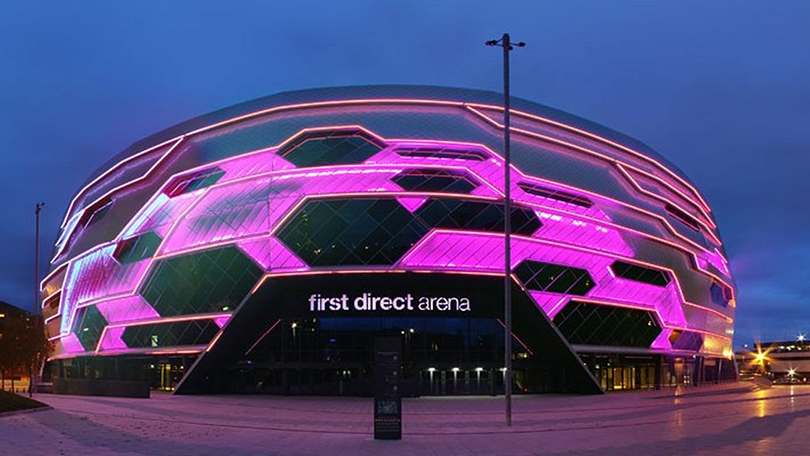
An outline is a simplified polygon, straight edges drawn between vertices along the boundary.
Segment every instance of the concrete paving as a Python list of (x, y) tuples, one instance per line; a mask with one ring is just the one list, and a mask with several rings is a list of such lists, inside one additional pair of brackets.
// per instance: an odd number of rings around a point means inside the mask
[(700, 454), (806, 454), (810, 449), (806, 431), (810, 426), (810, 386), (778, 386), (760, 390), (747, 383), (674, 391), (613, 393), (601, 396), (516, 396), (513, 427), (503, 425), (503, 398), (471, 397), (406, 399), (403, 403), (403, 441), (373, 441), (371, 398), (317, 398), (261, 396), (174, 396), (158, 393), (150, 399), (132, 399), (43, 395), (35, 397), (54, 408), (40, 412), (0, 417), (0, 454), (29, 455), (155, 454), (190, 455), (279, 454), (409, 454), (419, 455), (486, 454), (635, 454), (639, 455)]

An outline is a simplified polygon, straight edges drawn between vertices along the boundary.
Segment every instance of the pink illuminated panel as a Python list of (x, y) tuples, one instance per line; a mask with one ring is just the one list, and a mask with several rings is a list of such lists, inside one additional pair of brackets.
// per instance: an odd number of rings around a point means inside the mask
[(140, 295), (136, 294), (120, 298), (99, 302), (96, 306), (108, 323), (112, 324), (159, 318), (159, 315)]
[[(598, 285), (586, 295), (593, 298), (631, 304), (658, 312), (665, 324), (684, 326), (686, 322), (681, 305), (682, 300), (675, 284), (671, 282), (666, 288), (613, 277), (608, 266), (615, 260), (615, 256), (582, 249), (571, 249), (561, 244), (553, 244), (516, 236), (513, 240), (512, 269), (526, 259), (587, 270)], [(503, 262), (503, 235), (497, 235), (436, 230), (415, 246), (401, 262), (402, 267), (416, 269), (457, 269), (487, 272), (501, 272)], [(561, 309), (545, 297), (537, 303), (550, 314)]]
[[(304, 130), (359, 129), (382, 148), (363, 163), (297, 168), (278, 154), (297, 134), (277, 145), (207, 164), (167, 177), (165, 184), (180, 176), (216, 166), (225, 173), (211, 186), (179, 194), (156, 193), (113, 240), (70, 259), (67, 265), (61, 299), (61, 345), (65, 353), (84, 351), (75, 334), (69, 333), (77, 309), (94, 304), (108, 323), (97, 350), (112, 352), (128, 350), (121, 338), (125, 326), (159, 320), (159, 315), (138, 293), (139, 285), (154, 261), (227, 245), (235, 245), (266, 272), (265, 280), (281, 274), (310, 274), (349, 272), (338, 268), (312, 268), (276, 238), (279, 228), (308, 200), (321, 198), (383, 196), (395, 199), (411, 213), (419, 210), (432, 197), (473, 199), (496, 202), (504, 197), (503, 158), (483, 145), (456, 141), (383, 138), (359, 126), (333, 126)], [(640, 236), (684, 253), (684, 258), (694, 259), (699, 280), (725, 282), (709, 270), (709, 266), (728, 278), (728, 264), (718, 248), (708, 248), (679, 235), (660, 214), (571, 186), (530, 176), (512, 167), (512, 194), (516, 203), (532, 209), (542, 225), (532, 236), (513, 236), (513, 268), (526, 259), (587, 270), (596, 285), (583, 297), (590, 302), (654, 311), (665, 327), (651, 348), (672, 350), (668, 337), (674, 329), (698, 326), (721, 341), (732, 320), (722, 310), (688, 301), (677, 277), (664, 287), (615, 277), (608, 266), (617, 259), (631, 261), (638, 257), (633, 239)], [(497, 233), (432, 230), (394, 264), (369, 268), (383, 272), (417, 271), (499, 275), (503, 272), (503, 236)], [(712, 240), (715, 227), (704, 201), (688, 183), (673, 175), (656, 171), (658, 166), (629, 149), (604, 151), (604, 139), (593, 137), (577, 142), (578, 129), (552, 137), (556, 145), (572, 148), (570, 154), (583, 153), (618, 164), (619, 158), (628, 162), (626, 172), (639, 194), (676, 203), (698, 218)], [(395, 183), (394, 177), (414, 169), (443, 171), (467, 176), (476, 183), (468, 195), (422, 191), (410, 193)], [(163, 240), (153, 258), (122, 265), (111, 256), (117, 241), (152, 231)], [(525, 290), (551, 320), (573, 298), (569, 295)], [(659, 224), (660, 229), (652, 234), (622, 226), (614, 216), (620, 210)], [(529, 137), (546, 134), (528, 123), (548, 121), (525, 116), (517, 132)], [(448, 102), (447, 106), (468, 110), (477, 116), (492, 117), (489, 108)], [(82, 211), (64, 221), (68, 232)], [(214, 320), (221, 329), (231, 316), (226, 314)], [(499, 125), (493, 117), (487, 125)]]
[(112, 256), (116, 245), (109, 245), (98, 249), (80, 258), (73, 260), (66, 276), (61, 303), (62, 309), (62, 332), (66, 333), (73, 323), (72, 318), (78, 306), (94, 301), (113, 296), (131, 294), (135, 289), (151, 262), (149, 259), (123, 265), (117, 262)]
[(103, 335), (99, 347), (98, 351), (105, 351), (127, 349), (128, 347), (122, 339), (123, 334), (127, 327), (120, 326), (118, 327), (107, 327)]
[(76, 335), (71, 333), (66, 336), (61, 338), (60, 340), (63, 351), (67, 353), (79, 353), (85, 351), (78, 338)]
[(309, 269), (305, 263), (274, 237), (266, 237), (253, 240), (241, 242), (237, 244), (245, 253), (266, 271), (287, 270), (303, 271)]

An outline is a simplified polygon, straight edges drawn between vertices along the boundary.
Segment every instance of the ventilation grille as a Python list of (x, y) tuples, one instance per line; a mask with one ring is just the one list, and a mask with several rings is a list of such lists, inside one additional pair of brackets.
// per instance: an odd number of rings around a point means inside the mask
[(633, 264), (620, 261), (615, 261), (610, 267), (612, 272), (617, 277), (663, 287), (670, 283), (670, 277), (666, 272)]
[(696, 231), (700, 231), (700, 225), (698, 221), (693, 217), (685, 212), (670, 204), (666, 204), (665, 209), (670, 215), (689, 227), (690, 228)]
[(403, 171), (392, 178), (392, 181), (407, 191), (422, 192), (430, 192), (459, 193), (468, 194), (478, 186), (477, 182), (465, 173), (455, 171), (427, 168), (429, 169), (411, 169)]
[(518, 183), (519, 188), (520, 188), (527, 193), (545, 198), (553, 199), (564, 203), (571, 204), (586, 208), (592, 207), (593, 203), (587, 198), (568, 192), (540, 186), (534, 184)]
[(216, 183), (226, 172), (217, 167), (213, 167), (195, 172), (187, 175), (179, 176), (167, 185), (164, 192), (167, 196), (172, 197), (187, 193), (210, 186)]

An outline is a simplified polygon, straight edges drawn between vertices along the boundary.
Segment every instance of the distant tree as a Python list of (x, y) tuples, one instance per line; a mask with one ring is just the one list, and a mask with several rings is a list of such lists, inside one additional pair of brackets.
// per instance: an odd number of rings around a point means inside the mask
[(29, 384), (29, 396), (33, 391), (33, 384), (45, 361), (52, 352), (53, 348), (53, 344), (47, 340), (45, 333), (43, 317), (40, 315), (29, 317), (31, 319), (28, 325), (28, 329), (24, 334), (22, 338), (21, 351), (21, 356), (24, 366), (28, 369), (30, 381)]

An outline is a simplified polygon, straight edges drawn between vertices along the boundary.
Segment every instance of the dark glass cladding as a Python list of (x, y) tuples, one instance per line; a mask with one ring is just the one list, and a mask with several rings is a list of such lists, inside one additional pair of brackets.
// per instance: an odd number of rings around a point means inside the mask
[(102, 219), (107, 213), (112, 206), (113, 202), (112, 198), (110, 196), (106, 196), (87, 207), (83, 212), (65, 244), (64, 251), (67, 251), (72, 244), (79, 236), (84, 229)]
[(732, 294), (731, 290), (727, 287), (715, 281), (714, 280), (710, 288), (712, 302), (713, 302), (724, 307), (728, 306), (729, 301), (732, 299)]
[[(473, 318), (326, 318), (302, 318), (293, 320), (297, 325), (292, 328), (290, 319), (271, 323), (272, 331), (262, 335), (249, 352), (250, 358), (255, 361), (275, 362), (348, 363), (362, 363), (371, 358), (374, 335), (383, 333), (400, 334), (404, 332), (408, 334), (404, 341), (411, 357), (417, 359), (422, 363), (445, 363), (470, 364), (499, 361), (491, 359), (503, 353), (503, 328), (495, 319)], [(514, 351), (523, 351), (519, 342), (514, 340)]]
[(700, 350), (703, 344), (703, 335), (698, 333), (687, 331), (674, 330), (669, 338), (673, 348), (681, 350), (696, 351)]
[[(701, 245), (712, 240), (714, 223), (702, 197), (682, 173), (639, 143), (604, 131), (586, 122), (528, 102), (517, 102), (524, 134), (515, 152), (515, 207), (508, 215), (496, 193), (503, 173), (498, 136), (499, 94), (441, 88), (357, 87), (283, 94), (205, 115), (137, 143), (92, 175), (69, 206), (62, 238), (45, 287), (47, 331), (58, 337), (62, 317), (67, 337), (57, 342), (52, 373), (63, 376), (143, 381), (158, 376), (162, 389), (188, 393), (372, 394), (375, 338), (393, 335), (403, 339), (402, 378), (413, 394), (484, 394), (598, 391), (588, 370), (611, 373), (602, 384), (623, 376), (622, 390), (643, 365), (642, 385), (667, 384), (670, 367), (674, 383), (704, 377), (706, 368), (733, 364), (710, 362), (731, 346), (724, 338), (701, 349), (711, 336), (732, 332), (736, 291), (727, 271), (714, 258), (707, 278), (703, 259), (684, 255), (677, 230)], [(612, 277), (581, 263), (531, 252), (515, 262), (512, 302), (514, 385), (503, 385), (504, 339), (503, 278), (485, 273), (484, 243), (502, 238), (505, 216), (518, 237), (566, 238), (577, 257), (606, 258), (598, 250), (619, 252), (606, 262)], [(677, 231), (660, 230), (652, 213), (605, 208), (620, 237), (535, 211), (538, 205), (554, 206), (586, 220), (607, 197), (625, 206), (639, 203), (622, 178), (602, 163), (620, 160), (682, 196), (657, 203), (657, 210)], [(728, 315), (728, 319), (683, 318), (661, 309), (672, 306), (679, 312), (685, 304), (635, 296), (638, 305), (622, 304), (620, 297), (636, 288), (671, 293)], [(288, 254), (299, 256), (284, 273), (268, 275), (261, 264)], [(129, 282), (142, 306), (121, 299), (83, 307), (84, 294), (98, 300), (114, 299)], [(592, 154), (547, 147), (543, 136), (600, 153), (607, 162)], [(161, 237), (174, 233), (177, 253), (160, 256)], [(121, 236), (146, 211), (152, 228)], [(539, 298), (548, 292), (566, 298), (548, 313)], [(263, 234), (276, 239), (249, 252), (243, 243)], [(423, 249), (446, 236), (445, 255)], [(141, 349), (135, 355), (102, 338), (106, 327), (123, 348)], [(121, 377), (118, 363), (133, 362), (131, 379)], [(231, 314), (226, 332), (212, 317)], [(233, 171), (240, 185), (222, 187)], [(605, 281), (618, 285), (594, 297)], [(672, 332), (670, 322), (684, 329)], [(148, 312), (157, 318), (139, 319)]]
[(380, 144), (368, 135), (360, 130), (349, 130), (345, 131), (319, 132), (306, 133), (281, 149), (278, 154), (299, 168), (329, 165), (354, 164), (361, 163), (382, 150), (384, 145)]
[(155, 252), (159, 246), (162, 240), (155, 232), (151, 231), (120, 241), (116, 246), (113, 257), (122, 264), (126, 264), (139, 261), (151, 257)]
[(479, 185), (477, 181), (463, 172), (458, 171), (428, 168), (424, 169), (410, 169), (402, 171), (391, 179), (395, 183), (407, 191), (420, 192), (430, 192), (459, 193), (468, 194)]
[(95, 350), (97, 344), (103, 330), (107, 324), (106, 320), (94, 304), (80, 309), (76, 313), (73, 330), (84, 349), (88, 351)]
[[(446, 198), (437, 198), (428, 200), (413, 214), (431, 228), (455, 229), (492, 232), (504, 232), (503, 204), (497, 203)], [(515, 205), (512, 207), (511, 222), (511, 233), (530, 236), (542, 226), (533, 210)]]
[(696, 231), (700, 231), (700, 225), (698, 221), (693, 217), (685, 212), (670, 204), (666, 204), (665, 209), (669, 214), (690, 228)]
[(455, 160), (461, 160), (484, 161), (488, 158), (486, 154), (482, 152), (473, 150), (467, 150), (430, 148), (424, 147), (426, 148), (402, 148), (396, 149), (396, 153), (402, 156), (412, 157), (441, 158)]
[(238, 249), (231, 246), (181, 256), (158, 261), (154, 264), (140, 291), (141, 295), (164, 317), (200, 313), (234, 310), (262, 275), (262, 270)]
[(104, 217), (111, 207), (114, 201), (108, 197), (104, 199), (101, 203), (93, 206), (95, 207), (88, 208), (88, 214), (86, 218), (86, 222), (81, 225), (87, 227), (100, 220)]
[(616, 261), (611, 265), (611, 269), (616, 277), (627, 279), (658, 286), (666, 286), (670, 281), (669, 275), (666, 272), (650, 268), (640, 266), (620, 261)]
[[(502, 295), (503, 277), (407, 272), (399, 274), (368, 274), (282, 275), (262, 282), (232, 318), (216, 344), (203, 356), (178, 390), (179, 394), (243, 392), (274, 392), (284, 394), (371, 394), (374, 368), (374, 339), (382, 334), (402, 337), (402, 395), (435, 394), (491, 394), (490, 386), (480, 389), (464, 378), (489, 375), (502, 380), (504, 337)], [(517, 388), (520, 392), (550, 392), (565, 389), (569, 392), (600, 392), (591, 376), (539, 308), (525, 292), (516, 286), (512, 288), (513, 335), (512, 347)], [(357, 297), (413, 295), (415, 309), (405, 312), (381, 307), (361, 309), (351, 304), (344, 310), (313, 307), (313, 292), (323, 297), (346, 295), (352, 303)], [(467, 309), (425, 307), (425, 300), (437, 296), (470, 297)], [(435, 383), (431, 386), (430, 377), (446, 377), (452, 384), (453, 372), (457, 373), (459, 389), (436, 390)], [(319, 379), (314, 387), (306, 378), (295, 380), (303, 370)], [(342, 380), (333, 376), (343, 372)]]
[[(279, 230), (277, 237), (310, 266), (365, 265), (392, 265), (432, 228), (445, 228), (480, 231), (503, 231), (503, 206), (496, 203), (447, 199), (430, 199), (412, 214), (398, 203), (395, 198), (356, 198), (352, 199), (326, 199), (309, 201), (289, 220)], [(541, 225), (533, 211), (515, 206), (512, 213), (513, 232), (520, 234), (533, 234)]]
[(525, 288), (538, 291), (584, 296), (596, 285), (587, 270), (560, 265), (527, 260), (520, 263), (514, 272)]
[(520, 188), (527, 193), (542, 197), (556, 200), (561, 202), (575, 205), (586, 208), (590, 208), (593, 204), (588, 198), (571, 193), (559, 190), (544, 187), (534, 184), (522, 183), (518, 183), (519, 188)]
[(126, 327), (121, 338), (129, 348), (141, 348), (175, 346), (191, 346), (208, 344), (220, 329), (213, 320), (194, 320), (178, 322), (162, 323)]
[(188, 175), (179, 176), (166, 186), (164, 192), (167, 196), (172, 197), (176, 196), (210, 186), (216, 183), (226, 172), (217, 167), (213, 167), (195, 172)]
[(329, 199), (308, 201), (280, 230), (277, 237), (310, 266), (355, 265), (372, 265), (393, 264), (415, 243), (429, 231), (393, 198), (383, 199)]
[(570, 343), (576, 345), (614, 346), (648, 348), (661, 332), (661, 328), (652, 312), (638, 309), (633, 309), (575, 301), (571, 301), (554, 317), (553, 322)]

